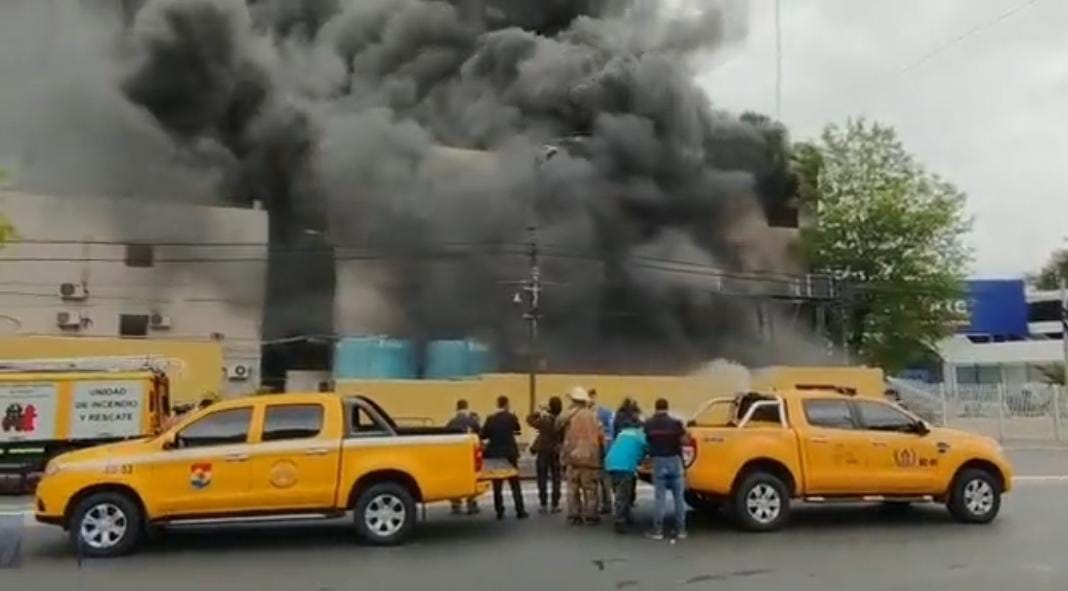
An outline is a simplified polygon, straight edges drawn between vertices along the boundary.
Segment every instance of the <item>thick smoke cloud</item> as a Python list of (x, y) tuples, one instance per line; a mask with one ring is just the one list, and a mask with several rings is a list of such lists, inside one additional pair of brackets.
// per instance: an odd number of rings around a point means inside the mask
[[(669, 271), (649, 261), (670, 261), (734, 270), (792, 270), (784, 249), (774, 249), (765, 216), (789, 199), (793, 186), (787, 167), (785, 130), (765, 117), (719, 112), (692, 82), (694, 64), (745, 33), (738, 3), (727, 0), (547, 0), (541, 3), (516, 0), (124, 0), (77, 21), (96, 33), (93, 42), (77, 45), (91, 69), (73, 66), (55, 77), (70, 88), (75, 75), (94, 78), (86, 87), (119, 125), (106, 131), (83, 126), (67, 132), (84, 145), (112, 135), (115, 153), (87, 155), (67, 183), (40, 182), (43, 189), (62, 192), (75, 183), (106, 193), (135, 194), (168, 199), (201, 198), (206, 182), (232, 203), (263, 202), (271, 213), (273, 254), (265, 332), (270, 337), (307, 333), (381, 331), (419, 338), (474, 336), (493, 342), (506, 362), (517, 363), (525, 349), (521, 311), (512, 302), (516, 281), (525, 277), (527, 226), (537, 220), (548, 287), (544, 299), (544, 342), (550, 367), (558, 368), (676, 369), (724, 353), (752, 361), (758, 337), (750, 299), (709, 295), (715, 277)], [(132, 173), (122, 191), (82, 170), (109, 159), (145, 162), (144, 170), (163, 169), (176, 180), (164, 191)], [(0, 8), (0, 21), (43, 19), (39, 3), (20, 0)], [(21, 150), (48, 121), (51, 109), (12, 140)], [(36, 149), (31, 169), (53, 157)], [(0, 118), (0, 138), (14, 123)], [(59, 101), (80, 100), (82, 88)]]

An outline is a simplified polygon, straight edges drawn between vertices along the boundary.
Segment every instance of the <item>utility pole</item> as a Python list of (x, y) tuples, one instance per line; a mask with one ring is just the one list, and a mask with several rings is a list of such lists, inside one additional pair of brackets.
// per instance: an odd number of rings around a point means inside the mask
[(839, 283), (839, 287), (840, 291), (838, 292), (840, 311), (841, 344), (845, 362), (849, 366), (852, 362), (850, 348), (851, 315), (852, 311), (851, 300), (852, 295), (849, 286)]
[(781, 0), (775, 0), (774, 10), (775, 16), (776, 46), (776, 62), (775, 95), (775, 111), (776, 119), (781, 120), (782, 114), (782, 41), (781, 14)]
[(1063, 357), (1062, 384), (1055, 389), (1053, 397), (1054, 427), (1055, 440), (1060, 441), (1060, 398), (1062, 393), (1068, 390), (1068, 288), (1065, 277), (1062, 273), (1059, 280), (1060, 296), (1060, 308), (1062, 349)]
[(528, 277), (522, 288), (526, 293), (526, 309), (524, 316), (528, 326), (528, 353), (529, 357), (528, 380), (529, 413), (533, 414), (536, 407), (537, 377), (539, 369), (540, 358), (538, 346), (540, 311), (540, 297), (542, 286), (539, 259), (538, 226), (533, 222), (528, 228)]

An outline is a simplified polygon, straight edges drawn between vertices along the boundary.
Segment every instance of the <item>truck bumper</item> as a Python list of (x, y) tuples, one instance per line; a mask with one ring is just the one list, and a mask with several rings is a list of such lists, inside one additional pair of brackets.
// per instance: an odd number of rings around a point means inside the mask
[(35, 520), (40, 523), (44, 524), (60, 526), (65, 526), (63, 515), (51, 515), (36, 513), (35, 516)]

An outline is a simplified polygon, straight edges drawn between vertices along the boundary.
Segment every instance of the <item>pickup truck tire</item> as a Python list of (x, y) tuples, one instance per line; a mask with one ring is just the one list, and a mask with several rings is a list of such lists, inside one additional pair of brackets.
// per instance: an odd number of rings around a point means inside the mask
[(690, 490), (684, 491), (684, 498), (687, 504), (695, 511), (700, 514), (707, 515), (713, 515), (720, 510), (722, 504), (718, 498), (712, 497), (696, 491)]
[(966, 469), (959, 473), (952, 484), (950, 497), (947, 506), (951, 514), (956, 520), (964, 523), (983, 524), (991, 522), (997, 515), (1000, 509), (1001, 499), (1001, 489), (997, 478), (988, 471), (980, 469)]
[(355, 506), (354, 517), (356, 528), (362, 538), (372, 544), (385, 546), (401, 544), (410, 536), (416, 524), (417, 512), (415, 501), (406, 487), (395, 482), (382, 482), (371, 486), (360, 493)]
[(126, 494), (108, 491), (91, 494), (80, 501), (71, 514), (69, 533), (71, 541), (79, 555), (94, 558), (107, 558), (130, 554), (138, 545), (144, 536), (144, 518), (140, 506)]
[(787, 486), (780, 478), (768, 472), (758, 470), (747, 475), (735, 489), (731, 503), (734, 516), (740, 528), (755, 532), (765, 532), (777, 530), (785, 524), (790, 514), (790, 498)]

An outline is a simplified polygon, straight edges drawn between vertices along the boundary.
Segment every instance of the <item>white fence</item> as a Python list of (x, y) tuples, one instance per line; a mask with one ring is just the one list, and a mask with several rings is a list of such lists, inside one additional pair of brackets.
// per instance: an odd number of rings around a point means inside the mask
[(951, 388), (943, 384), (928, 384), (892, 379), (892, 386), (899, 392), (904, 406), (934, 424), (976, 432), (1005, 441), (1062, 441), (1062, 433), (1068, 428), (1068, 398), (1063, 387), (1049, 384), (1019, 384), (959, 385)]

